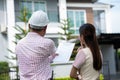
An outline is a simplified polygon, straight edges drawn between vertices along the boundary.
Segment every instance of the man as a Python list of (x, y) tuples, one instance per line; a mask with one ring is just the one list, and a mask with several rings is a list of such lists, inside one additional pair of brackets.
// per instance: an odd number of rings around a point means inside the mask
[(19, 41), (16, 47), (15, 53), (17, 54), (18, 63), (20, 76), (20, 80), (50, 80), (50, 79), (52, 75), (52, 70), (50, 65), (51, 61), (55, 58), (56, 55), (57, 57), (57, 54), (55, 54), (55, 46), (53, 41), (49, 39), (45, 38), (44, 39), (44, 34), (45, 35), (48, 23), (49, 22), (48, 17), (46, 13), (40, 10), (41, 11), (37, 11), (33, 13), (28, 22), (29, 28), (30, 28), (30, 32), (28, 32), (28, 34), (23, 39)]

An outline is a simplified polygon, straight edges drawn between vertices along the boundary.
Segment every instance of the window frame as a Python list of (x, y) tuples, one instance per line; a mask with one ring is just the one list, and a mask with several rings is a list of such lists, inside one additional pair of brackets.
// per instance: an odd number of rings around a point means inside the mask
[[(74, 21), (73, 19), (74, 23), (73, 21), (74, 25), (73, 28), (70, 28), (75, 31), (74, 34), (74, 35), (78, 35), (79, 34), (75, 32), (79, 29), (76, 25), (76, 16), (75, 12), (83, 12), (84, 14), (84, 23), (88, 22), (87, 21), (86, 10), (73, 9), (67, 9), (67, 15), (68, 13), (68, 11), (73, 11), (73, 15)], [(67, 16), (68, 19), (68, 15)], [(81, 26), (81, 25), (80, 24), (80, 26)]]
[(39, 0), (32, 1), (34, 0), (22, 1), (24, 0), (20, 1), (20, 5), (22, 2), (29, 2), (30, 1), (32, 6), (31, 5), (32, 9), (31, 15), (34, 11), (35, 13), (35, 5), (34, 7), (35, 3), (36, 2), (43, 2), (45, 5), (45, 12), (47, 12), (47, 2), (45, 1), (37, 1)]

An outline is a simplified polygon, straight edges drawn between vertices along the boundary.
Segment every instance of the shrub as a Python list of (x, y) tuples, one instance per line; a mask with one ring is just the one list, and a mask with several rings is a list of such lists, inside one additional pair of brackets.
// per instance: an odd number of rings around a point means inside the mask
[(9, 67), (7, 62), (0, 62), (0, 80), (10, 80), (9, 71)]
[(53, 80), (76, 80), (69, 77), (64, 77), (62, 78), (56, 78)]

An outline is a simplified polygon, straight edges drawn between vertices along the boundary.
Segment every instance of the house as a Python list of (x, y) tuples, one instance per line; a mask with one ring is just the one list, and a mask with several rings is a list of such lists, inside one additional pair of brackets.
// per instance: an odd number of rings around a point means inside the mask
[[(8, 55), (8, 53), (5, 49), (8, 47), (9, 49), (14, 51), (15, 47), (15, 45), (13, 42), (13, 40), (15, 40), (14, 34), (15, 36), (15, 31), (13, 27), (16, 23), (20, 23), (20, 20), (16, 17), (20, 15), (20, 11), (25, 5), (30, 12), (32, 12), (28, 15), (30, 15), (35, 11), (41, 9), (47, 13), (51, 23), (48, 27), (46, 37), (48, 37), (54, 40), (56, 43), (57, 45), (59, 34), (58, 36), (59, 27), (58, 29), (59, 22), (62, 22), (62, 19), (66, 19), (69, 18), (70, 20), (71, 25), (71, 29), (75, 31), (74, 34), (74, 36), (78, 36), (78, 30), (79, 26), (85, 23), (91, 23), (95, 25), (97, 31), (96, 31), (98, 36), (101, 33), (109, 33), (111, 32), (109, 23), (110, 21), (109, 17), (110, 15), (109, 11), (111, 7), (111, 5), (97, 2), (99, 0), (0, 0), (0, 31), (1, 29), (0, 38), (1, 38), (0, 41), (2, 42), (0, 46), (0, 55), (1, 53), (0, 58), (1, 56), (3, 60), (4, 54)], [(107, 44), (103, 45), (100, 45), (105, 60), (109, 61), (110, 74), (116, 74), (116, 70), (115, 59), (114, 55), (115, 51), (113, 45), (114, 44)], [(6, 27), (7, 29), (7, 35), (6, 32)], [(8, 46), (7, 44), (8, 42)]]

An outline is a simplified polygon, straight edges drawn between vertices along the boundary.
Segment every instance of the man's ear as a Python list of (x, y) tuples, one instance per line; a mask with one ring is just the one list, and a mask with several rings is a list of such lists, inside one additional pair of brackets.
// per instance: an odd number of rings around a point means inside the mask
[(31, 29), (30, 24), (28, 24), (29, 29)]
[(46, 25), (43, 30), (45, 30), (46, 32), (47, 27)]
[(47, 29), (47, 25), (46, 24), (45, 29)]

